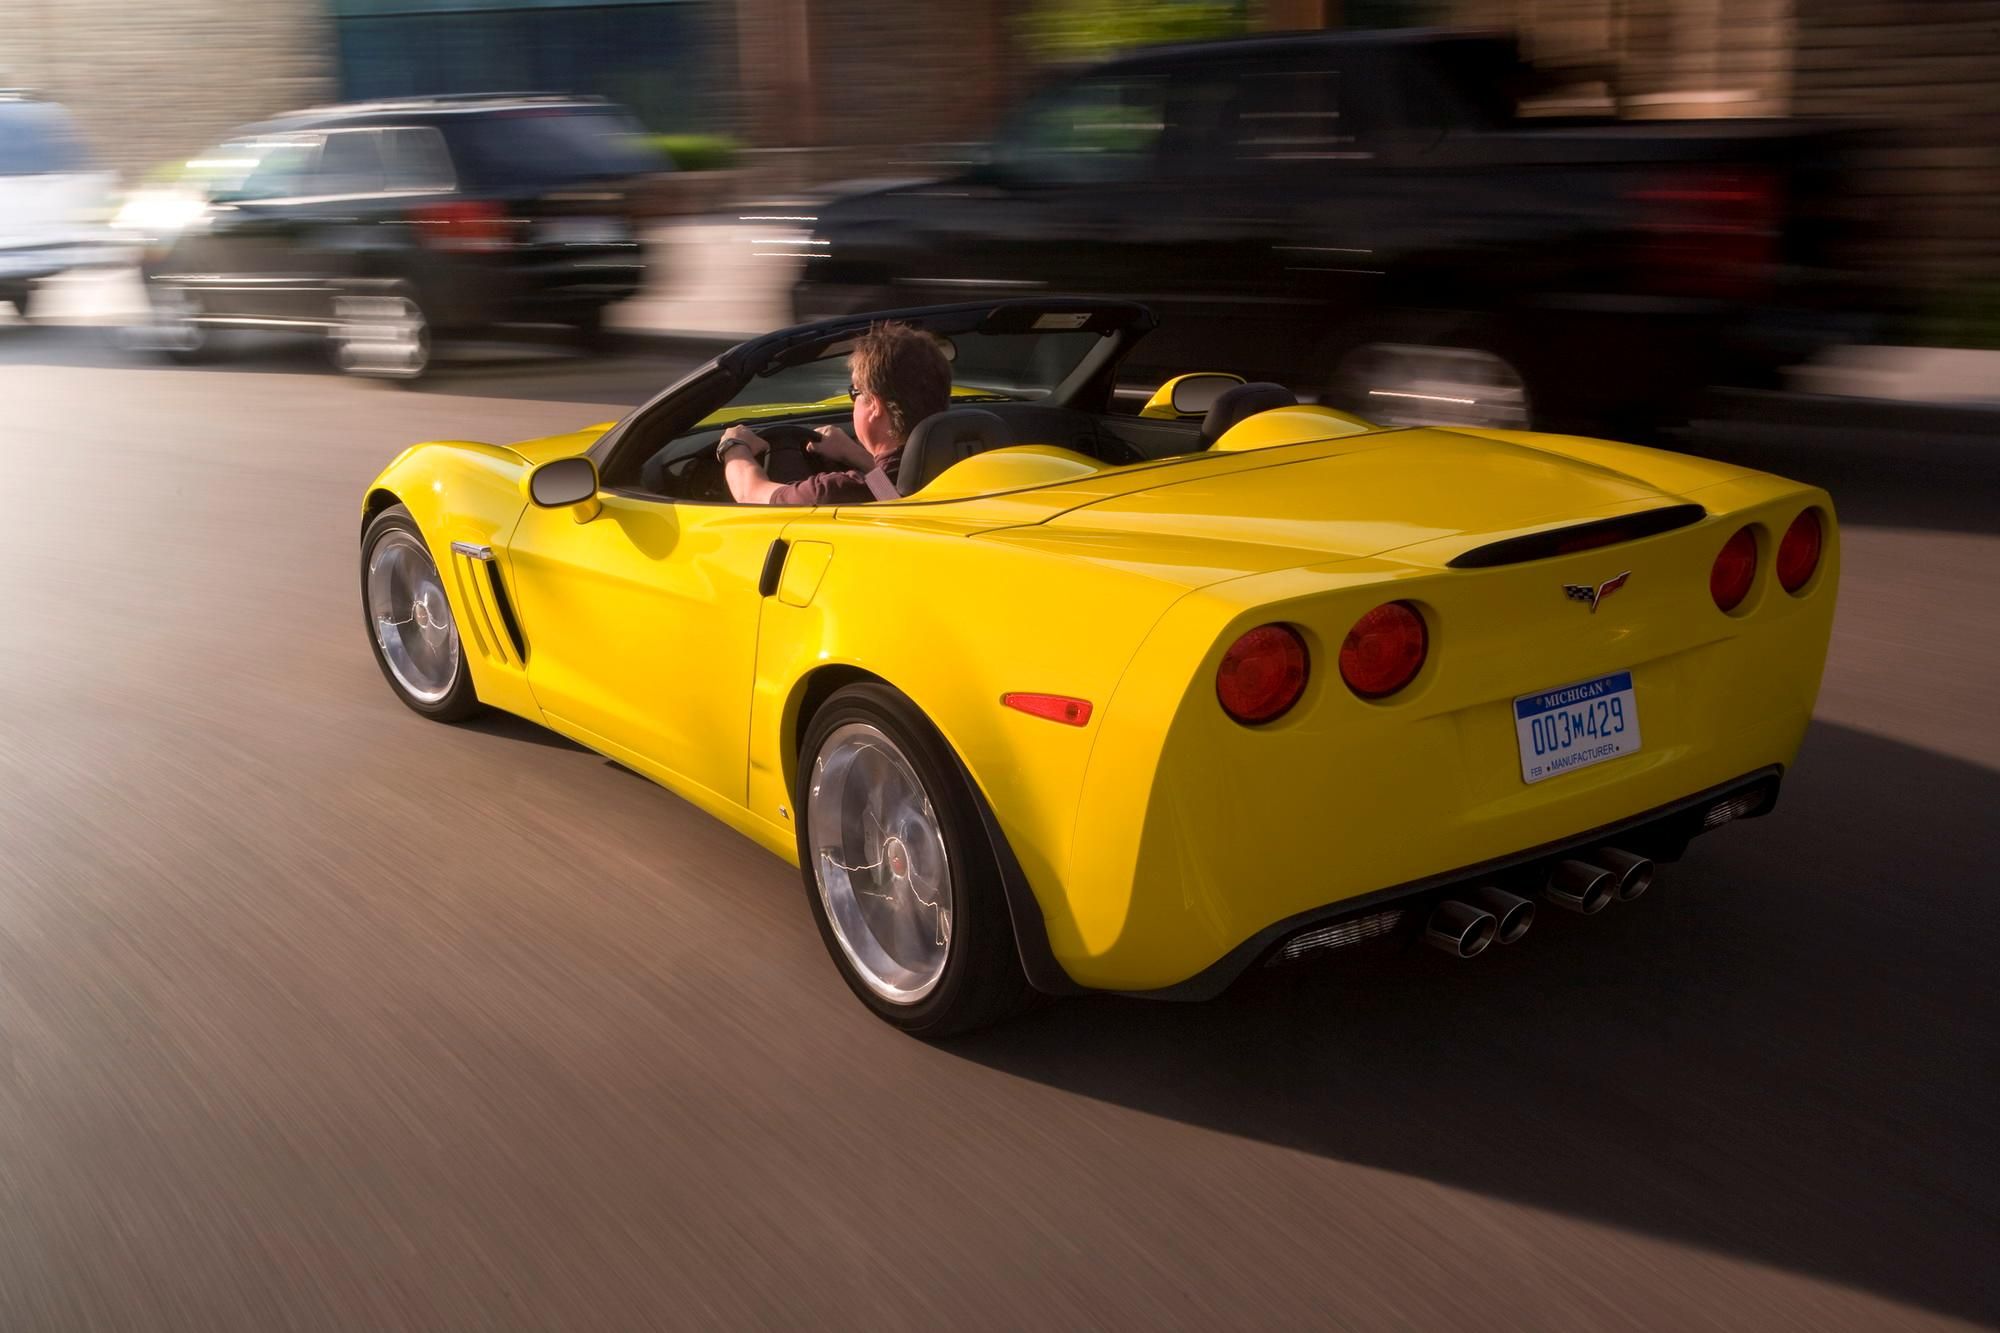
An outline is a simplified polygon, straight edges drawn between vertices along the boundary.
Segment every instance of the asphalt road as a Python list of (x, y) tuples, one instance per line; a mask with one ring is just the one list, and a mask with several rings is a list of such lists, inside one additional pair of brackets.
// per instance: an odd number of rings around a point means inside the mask
[(2000, 850), (2000, 517), (1980, 447), (1769, 431), (1696, 443), (1832, 482), (1847, 519), (1847, 576), (1820, 716), (1776, 815), (1707, 838), (1642, 901), (1585, 921), (1547, 912), (1524, 943), (1464, 965), (1427, 953), (1265, 973), (1203, 1007), (1106, 998), (1053, 1005), (1001, 1031), (934, 1047), (896, 1035), (851, 1000), (820, 949), (793, 871), (647, 782), (524, 722), (437, 727), (396, 704), (366, 651), (356, 591), (357, 497), (400, 446), (419, 437), (519, 438), (605, 418), (670, 376), (668, 362), (487, 361), (416, 392), (345, 381), (277, 344), (219, 370), (156, 367), (76, 330), (0, 329), (0, 1241), (0, 1328), (189, 1330), (744, 1327), (1894, 1328), (2000, 1321), (2000, 1064), (1995, 853)]

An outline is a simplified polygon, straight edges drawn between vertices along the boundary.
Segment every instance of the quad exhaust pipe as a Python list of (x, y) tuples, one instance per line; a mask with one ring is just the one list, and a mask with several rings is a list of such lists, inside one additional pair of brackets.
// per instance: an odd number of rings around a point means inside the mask
[[(1514, 943), (1524, 936), (1534, 921), (1535, 902), (1490, 884), (1475, 887), (1462, 898), (1445, 899), (1434, 908), (1424, 927), (1424, 942), (1460, 958), (1474, 958), (1495, 943)], [(1553, 867), (1541, 895), (1556, 905), (1584, 915), (1595, 914), (1614, 901), (1632, 901), (1645, 893), (1652, 883), (1655, 867), (1650, 859), (1616, 848), (1604, 847), (1589, 852), (1588, 859), (1565, 859)]]
[(1473, 958), (1494, 943), (1512, 943), (1521, 938), (1532, 924), (1535, 909), (1533, 902), (1490, 885), (1474, 888), (1466, 899), (1449, 899), (1436, 906), (1425, 927), (1425, 942), (1461, 958)]
[(1499, 923), (1493, 913), (1456, 899), (1449, 899), (1440, 903), (1433, 911), (1425, 927), (1424, 942), (1460, 958), (1472, 958), (1483, 952), (1495, 939)]
[(1595, 914), (1614, 900), (1628, 902), (1642, 896), (1650, 886), (1654, 876), (1654, 866), (1650, 859), (1607, 846), (1593, 851), (1587, 860), (1575, 859), (1560, 861), (1553, 869), (1542, 894), (1545, 898), (1558, 906), (1586, 915)]

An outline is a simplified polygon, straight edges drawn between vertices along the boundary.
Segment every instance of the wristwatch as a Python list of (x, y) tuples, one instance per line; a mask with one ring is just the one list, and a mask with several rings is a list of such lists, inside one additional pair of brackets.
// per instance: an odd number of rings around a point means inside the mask
[(741, 448), (755, 461), (755, 452), (741, 440), (732, 440), (725, 443), (718, 452), (718, 458), (725, 463), (731, 450)]

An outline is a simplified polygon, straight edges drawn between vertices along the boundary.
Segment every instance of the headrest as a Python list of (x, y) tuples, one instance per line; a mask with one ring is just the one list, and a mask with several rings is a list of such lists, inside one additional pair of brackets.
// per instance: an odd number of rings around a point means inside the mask
[(904, 447), (897, 471), (897, 490), (904, 496), (914, 494), (954, 464), (972, 455), (1011, 444), (1011, 434), (1005, 422), (992, 412), (970, 407), (949, 409), (926, 418), (913, 429)]
[(1272, 382), (1252, 382), (1235, 386), (1219, 395), (1204, 417), (1201, 431), (1202, 447), (1207, 448), (1234, 426), (1251, 416), (1266, 410), (1297, 405), (1297, 398), (1289, 389)]

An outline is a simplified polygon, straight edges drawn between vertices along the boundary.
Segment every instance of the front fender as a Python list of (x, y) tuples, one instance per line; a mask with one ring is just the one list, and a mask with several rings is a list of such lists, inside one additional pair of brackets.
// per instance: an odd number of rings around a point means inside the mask
[[(444, 580), (478, 697), (486, 704), (535, 719), (541, 716), (526, 683), (524, 652), (514, 636), (525, 629), (506, 623), (515, 599), (506, 546), (526, 506), (527, 462), (512, 449), (470, 441), (438, 441), (411, 446), (390, 463), (367, 489), (361, 518), (363, 530), (381, 509), (399, 502), (411, 513)], [(454, 543), (492, 552), (490, 561), (455, 552)]]

